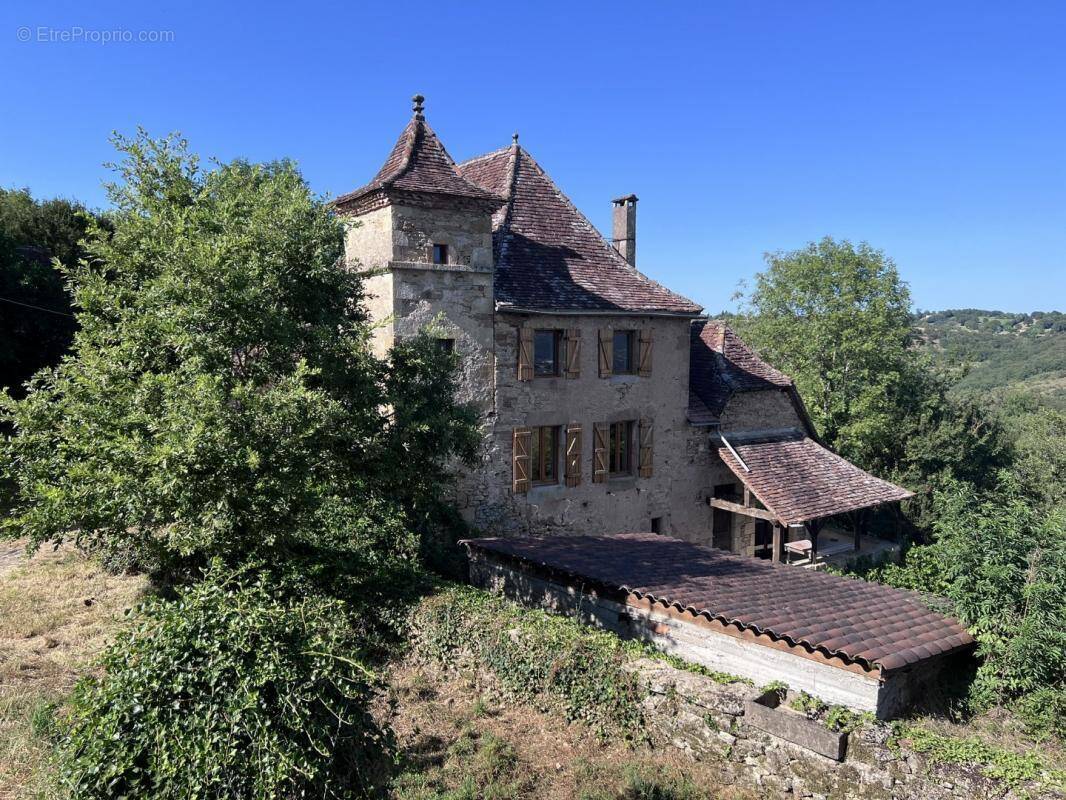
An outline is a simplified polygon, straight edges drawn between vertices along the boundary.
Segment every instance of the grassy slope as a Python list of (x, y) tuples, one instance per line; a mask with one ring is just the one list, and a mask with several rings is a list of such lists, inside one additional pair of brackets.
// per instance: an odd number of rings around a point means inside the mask
[[(389, 688), (379, 710), (395, 729), (404, 762), (391, 791), (395, 800), (449, 800), (506, 798), (608, 800), (654, 798), (661, 800), (743, 800), (747, 795), (708, 788), (716, 785), (714, 765), (695, 765), (678, 752), (657, 753), (619, 743), (603, 743), (582, 726), (502, 699), (458, 674), (442, 682), (412, 666), (401, 664), (389, 672)], [(50, 783), (49, 743), (36, 728), (54, 704), (60, 704), (122, 622), (124, 609), (134, 606), (147, 587), (143, 578), (110, 575), (72, 549), (44, 552), (29, 561), (22, 560), (20, 548), (0, 542), (0, 799), (54, 798)]]
[(0, 543), (0, 798), (25, 798), (47, 796), (48, 745), (34, 733), (35, 721), (43, 717), (52, 704), (61, 702), (114, 632), (126, 609), (136, 604), (146, 586), (144, 578), (108, 574), (70, 548), (43, 551), (27, 562), (22, 555), (22, 546)]

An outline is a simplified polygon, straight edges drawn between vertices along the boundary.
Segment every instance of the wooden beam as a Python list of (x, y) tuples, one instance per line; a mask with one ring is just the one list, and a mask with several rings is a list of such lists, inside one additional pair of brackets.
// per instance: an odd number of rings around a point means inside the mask
[(757, 518), (776, 523), (777, 519), (772, 512), (767, 511), (753, 507), (746, 506), (719, 498), (712, 498), (707, 501), (711, 507), (726, 510), (746, 516)]
[(783, 530), (781, 525), (775, 523), (773, 526), (772, 553), (772, 562), (782, 562), (783, 540)]

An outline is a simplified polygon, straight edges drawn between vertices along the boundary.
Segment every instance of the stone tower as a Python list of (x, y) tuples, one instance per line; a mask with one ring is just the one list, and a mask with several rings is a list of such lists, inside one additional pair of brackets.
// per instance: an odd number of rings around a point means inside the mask
[(462, 178), (450, 156), (424, 118), (422, 95), (414, 96), (414, 115), (376, 176), (368, 185), (335, 200), (335, 208), (348, 222), (345, 245), (348, 264), (364, 275), (368, 309), (376, 324), (375, 351), (383, 356), (394, 342), (427, 329), (447, 347), (453, 347), (460, 356), (461, 372), (459, 401), (474, 403), (483, 413), (491, 409), (493, 374), (493, 270), (492, 215), (506, 201)]

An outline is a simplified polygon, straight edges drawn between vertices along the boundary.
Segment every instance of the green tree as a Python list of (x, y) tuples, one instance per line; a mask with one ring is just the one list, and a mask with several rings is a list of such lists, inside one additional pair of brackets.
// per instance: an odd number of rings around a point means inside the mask
[(71, 537), (108, 554), (177, 573), (216, 555), (233, 564), (255, 557), (277, 564), (323, 551), (344, 551), (365, 561), (414, 554), (417, 543), (411, 527), (441, 495), (449, 462), (473, 453), (472, 416), (454, 403), (454, 362), (424, 336), (399, 348), (388, 361), (372, 356), (359, 277), (342, 263), (342, 227), (289, 161), (258, 165), (237, 161), (205, 170), (177, 137), (154, 140), (142, 134), (116, 142), (124, 156), (108, 193), (115, 208), (112, 230), (95, 223), (88, 230), (87, 258), (63, 267), (72, 287), (80, 325), (70, 359), (36, 377), (25, 400), (3, 399), (3, 415), (16, 429), (0, 454), (16, 487), (6, 530), (37, 543)]
[(823, 440), (838, 452), (864, 465), (872, 464), (893, 435), (897, 416), (893, 401), (900, 396), (909, 364), (908, 348), (911, 342), (910, 295), (892, 260), (863, 242), (859, 246), (826, 238), (801, 250), (766, 254), (767, 269), (757, 275), (754, 289), (746, 299), (745, 314), (736, 322), (740, 332), (766, 359), (793, 377)]
[(0, 385), (21, 396), (24, 383), (41, 368), (55, 365), (69, 347), (76, 327), (63, 277), (53, 266), (53, 258), (70, 265), (85, 255), (79, 244), (93, 218), (80, 204), (62, 199), (35, 201), (27, 189), (17, 190), (0, 189), (0, 354)]
[(1023, 697), (1017, 708), (1040, 731), (1066, 737), (1066, 720), (1046, 710), (1066, 708), (1066, 596), (1061, 589), (1066, 583), (1066, 508), (1043, 509), (1035, 506), (1010, 472), (1003, 471), (994, 490), (983, 494), (964, 482), (950, 482), (936, 494), (932, 544), (910, 548), (902, 565), (890, 565), (874, 570), (865, 577), (896, 586), (939, 594), (951, 600), (954, 612), (979, 641), (982, 660), (968, 698), (974, 711)]

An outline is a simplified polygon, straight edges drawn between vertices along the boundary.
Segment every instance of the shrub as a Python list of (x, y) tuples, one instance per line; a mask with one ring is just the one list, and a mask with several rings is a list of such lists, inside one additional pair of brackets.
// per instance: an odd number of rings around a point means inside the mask
[(626, 737), (636, 734), (640, 729), (642, 692), (633, 673), (623, 668), (630, 657), (630, 647), (612, 634), (593, 630), (565, 618), (523, 609), (500, 597), (465, 587), (456, 587), (428, 599), (417, 608), (413, 618), (420, 652), (442, 662), (454, 661), (455, 656), (466, 653), (495, 674), (508, 691), (535, 704), (556, 706), (571, 720), (582, 719), (602, 735), (617, 731)]
[(357, 658), (343, 603), (327, 599), (280, 600), (265, 579), (223, 574), (216, 563), (203, 582), (179, 592), (175, 601), (151, 600), (139, 609), (137, 621), (104, 653), (102, 677), (83, 679), (76, 688), (60, 742), (61, 780), (73, 798), (147, 797), (160, 798), (226, 797), (230, 798), (347, 797), (365, 794), (375, 783), (380, 757), (388, 753), (391, 744), (367, 714), (375, 678)]

